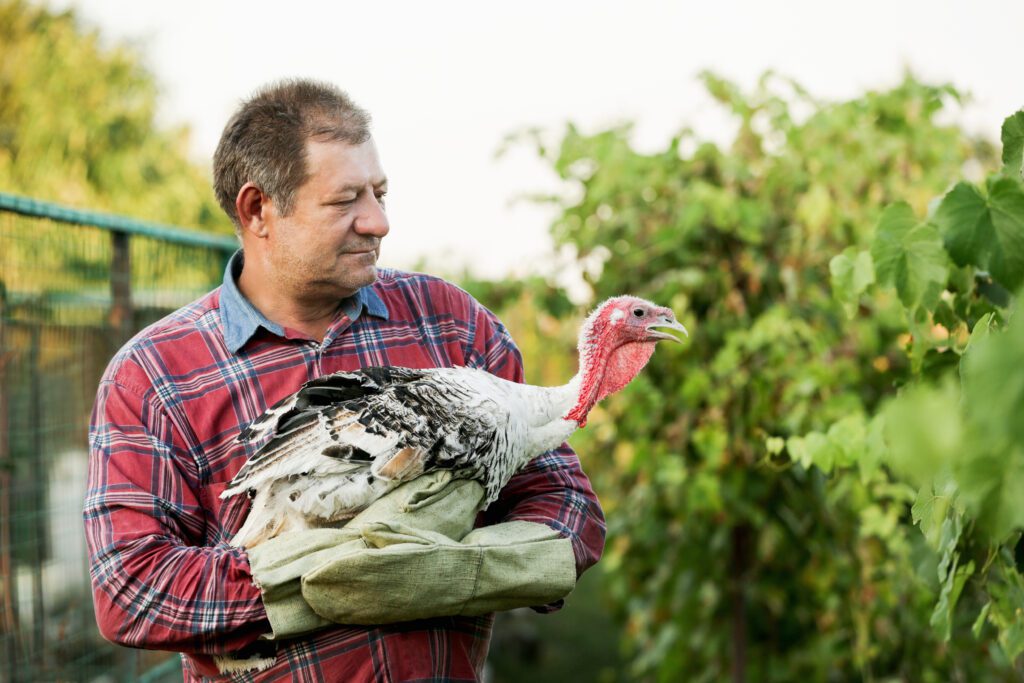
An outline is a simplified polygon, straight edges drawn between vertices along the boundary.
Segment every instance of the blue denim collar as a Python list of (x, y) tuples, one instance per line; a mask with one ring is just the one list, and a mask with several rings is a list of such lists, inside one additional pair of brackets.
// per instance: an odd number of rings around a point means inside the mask
[[(244, 346), (261, 327), (278, 336), (285, 337), (285, 332), (282, 326), (269, 320), (251, 304), (239, 290), (236, 281), (242, 270), (244, 259), (243, 250), (238, 250), (231, 257), (226, 268), (220, 294), (220, 312), (225, 340), (230, 351), (235, 354)], [(389, 311), (377, 292), (370, 285), (360, 289), (350, 297), (341, 302), (343, 309), (352, 322), (356, 321), (364, 311), (376, 317), (389, 319)]]

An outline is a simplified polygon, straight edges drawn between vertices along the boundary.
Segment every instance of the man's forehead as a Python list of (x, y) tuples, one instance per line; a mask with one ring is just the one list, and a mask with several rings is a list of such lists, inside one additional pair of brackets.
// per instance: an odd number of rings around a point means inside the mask
[(361, 144), (355, 145), (342, 141), (324, 141), (311, 139), (306, 142), (306, 155), (307, 177), (318, 185), (324, 185), (324, 189), (339, 189), (350, 186), (362, 187), (368, 184), (379, 186), (387, 182), (374, 142), (371, 138)]

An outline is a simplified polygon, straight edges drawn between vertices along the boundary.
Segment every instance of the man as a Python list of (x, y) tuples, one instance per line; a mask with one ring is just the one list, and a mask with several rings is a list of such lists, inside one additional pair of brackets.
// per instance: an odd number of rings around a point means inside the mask
[[(243, 521), (247, 505), (242, 495), (222, 502), (219, 495), (249, 455), (234, 442), (240, 430), (272, 404), (316, 376), (373, 365), (421, 367), (469, 365), (521, 382), (521, 357), (500, 321), (463, 291), (434, 277), (376, 268), (381, 244), (390, 229), (384, 206), (387, 183), (368, 127), (369, 117), (336, 88), (303, 80), (269, 86), (244, 103), (226, 126), (213, 161), (217, 199), (234, 222), (243, 247), (228, 265), (222, 286), (136, 335), (112, 360), (99, 386), (90, 432), (90, 470), (85, 516), (98, 625), (106, 638), (128, 646), (182, 651), (186, 681), (218, 673), (211, 657), (249, 650), (272, 628), (246, 552), (226, 545)], [(475, 680), (481, 675), (493, 617), (445, 617), (376, 627), (339, 626), (272, 644), (272, 667), (244, 680)], [(574, 453), (565, 446), (539, 458), (514, 478), (481, 519), (488, 524), (517, 520), (543, 523), (571, 540), (578, 574), (597, 561), (603, 546), (604, 528), (602, 512)]]

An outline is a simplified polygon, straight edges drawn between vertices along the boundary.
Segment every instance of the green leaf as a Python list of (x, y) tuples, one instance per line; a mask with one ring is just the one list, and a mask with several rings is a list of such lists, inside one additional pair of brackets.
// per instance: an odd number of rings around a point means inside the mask
[(1024, 488), (1024, 454), (1020, 449), (1010, 452), (970, 452), (958, 468), (958, 480), (961, 484), (962, 498), (969, 509), (978, 519), (980, 525), (995, 541), (1003, 541), (1014, 531), (1024, 528), (1024, 507), (1020, 503), (1020, 495)]
[(957, 549), (963, 530), (963, 515), (955, 511), (941, 523), (939, 531), (937, 551), (940, 556), (937, 571), (940, 583), (946, 582), (954, 568), (959, 556)]
[(833, 203), (827, 186), (815, 183), (811, 186), (807, 193), (802, 196), (796, 207), (796, 218), (805, 223), (812, 233), (820, 233), (826, 226), (833, 212)]
[(866, 481), (878, 470), (879, 466), (888, 453), (888, 447), (884, 439), (885, 421), (884, 416), (880, 414), (875, 416), (867, 423), (863, 449), (857, 461), (862, 481)]
[(932, 549), (938, 549), (943, 525), (951, 508), (952, 497), (956, 486), (947, 478), (945, 482), (937, 486), (931, 483), (927, 484), (921, 488), (912, 507), (912, 520), (918, 525)]
[(791, 459), (805, 468), (810, 468), (813, 463), (804, 437), (793, 436), (786, 440), (786, 449)]
[(989, 197), (985, 198), (975, 186), (959, 182), (943, 199), (933, 218), (956, 265), (973, 265), (990, 273), (992, 277), (1008, 288), (1015, 289), (1024, 282), (1024, 192), (1017, 181), (1000, 177), (989, 184)]
[(848, 415), (829, 427), (826, 435), (830, 446), (833, 465), (837, 467), (845, 467), (852, 466), (865, 450), (865, 440), (867, 433), (867, 426), (862, 415), (858, 414)]
[(709, 424), (701, 426), (694, 430), (693, 437), (694, 443), (709, 467), (718, 467), (722, 462), (725, 450), (728, 444), (728, 435), (718, 424)]
[(932, 318), (924, 307), (915, 307), (908, 312), (908, 328), (912, 336), (912, 342), (909, 352), (912, 371), (916, 374), (921, 373), (925, 356), (933, 345), (932, 334)]
[(940, 557), (937, 567), (938, 578), (941, 585), (940, 596), (931, 616), (930, 623), (945, 641), (949, 640), (955, 606), (967, 577), (974, 569), (973, 561), (966, 566), (958, 569), (959, 555), (957, 549), (963, 530), (962, 514), (955, 512), (943, 519), (938, 536), (938, 550)]
[(810, 462), (826, 473), (832, 472), (836, 457), (836, 450), (825, 434), (818, 432), (810, 432), (805, 439), (805, 443), (807, 451), (807, 455)]
[(973, 345), (988, 337), (992, 331), (994, 326), (994, 313), (986, 313), (974, 324), (965, 352), (969, 352)]
[(1019, 313), (1013, 316), (1005, 329), (1000, 331), (991, 329), (991, 319), (982, 318), (975, 327), (962, 367), (965, 406), (979, 432), (994, 439), (991, 445), (1001, 442), (1021, 446), (1024, 442), (1024, 398), (1024, 315)]
[(858, 252), (852, 247), (847, 249), (841, 254), (834, 257), (830, 262), (831, 282), (834, 296), (843, 306), (848, 318), (853, 318), (857, 310), (860, 296), (875, 280), (874, 265), (869, 252), (865, 251)]
[(878, 224), (876, 236), (871, 248), (875, 272), (879, 282), (895, 286), (901, 300), (909, 310), (921, 306), (931, 311), (937, 303), (948, 278), (948, 259), (938, 232), (935, 227), (927, 223), (919, 223), (908, 204), (901, 202), (889, 206), (883, 213)]
[(967, 580), (974, 573), (975, 567), (974, 562), (970, 561), (966, 566), (957, 567), (954, 561), (953, 569), (948, 574), (941, 591), (939, 600), (935, 607), (930, 622), (943, 639), (948, 642), (950, 638), (955, 608)]
[(988, 620), (997, 629), (999, 645), (1010, 660), (1015, 660), (1024, 650), (1024, 612), (1021, 607), (1024, 603), (1024, 587), (1021, 575), (1016, 569), (1014, 557), (1004, 551), (996, 562), (996, 571), (991, 572), (986, 588), (991, 599)]
[(1024, 179), (1024, 155), (1022, 151), (1024, 147), (1024, 109), (1008, 117), (1003, 123), (1001, 131), (1001, 138), (1003, 147), (1002, 156), (1005, 172), (1010, 177)]
[(1000, 634), (999, 642), (1006, 652), (1011, 661), (1016, 659), (1024, 650), (1024, 625), (1019, 621), (1013, 623)]
[(975, 638), (980, 638), (980, 635), (986, 621), (992, 605), (991, 601), (985, 604), (979, 613), (972, 627), (972, 632)]
[(1024, 403), (1024, 317), (1018, 314), (1013, 317), (1004, 331), (986, 331), (987, 324), (976, 331), (961, 366), (963, 381), (963, 406), (968, 420), (968, 436), (965, 440), (965, 449), (957, 464), (957, 477), (960, 482), (964, 501), (979, 518), (979, 522), (995, 539), (1003, 539), (1014, 530), (1024, 528), (1024, 506), (1020, 505), (1020, 493), (1024, 489)]
[(960, 182), (944, 196), (933, 219), (940, 230), (951, 258), (958, 266), (973, 265), (987, 268), (987, 245), (990, 241), (993, 231), (986, 201), (979, 190), (970, 183)]
[(960, 391), (955, 382), (948, 381), (936, 387), (928, 386), (913, 386), (887, 404), (884, 409), (886, 443), (890, 446), (887, 461), (894, 471), (918, 486), (931, 482), (937, 472), (950, 471), (951, 464), (963, 453), (964, 429), (960, 406)]
[(959, 370), (961, 381), (965, 380), (964, 379), (966, 365), (962, 359), (971, 354), (978, 344), (989, 336), (993, 329), (994, 325), (993, 321), (994, 313), (986, 313), (975, 323), (963, 353)]
[(994, 278), (1011, 290), (1017, 290), (1024, 282), (1024, 189), (1018, 181), (1004, 178), (995, 180), (989, 187), (989, 202), (991, 206), (992, 221), (998, 245), (993, 251), (990, 261), (990, 272)]

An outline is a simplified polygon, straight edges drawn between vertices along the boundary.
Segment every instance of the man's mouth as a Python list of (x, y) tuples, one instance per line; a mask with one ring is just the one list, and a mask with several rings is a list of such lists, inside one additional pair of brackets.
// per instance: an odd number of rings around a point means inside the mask
[(379, 243), (375, 244), (372, 244), (360, 247), (361, 248), (351, 248), (346, 250), (341, 253), (345, 254), (351, 254), (356, 255), (360, 254), (375, 253), (379, 247)]

